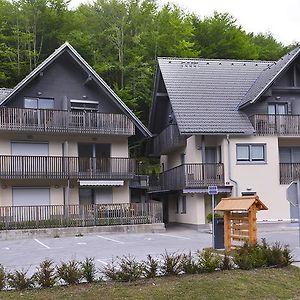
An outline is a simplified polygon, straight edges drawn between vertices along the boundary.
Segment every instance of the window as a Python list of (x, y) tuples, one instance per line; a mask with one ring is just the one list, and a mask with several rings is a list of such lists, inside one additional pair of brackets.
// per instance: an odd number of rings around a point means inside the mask
[(71, 106), (71, 110), (75, 110), (92, 111), (98, 111), (99, 107), (99, 103), (98, 101), (84, 100), (79, 100), (71, 99), (70, 102)]
[(243, 192), (242, 190), (241, 195), (244, 196), (256, 196), (256, 192), (254, 191), (245, 191)]
[(24, 108), (42, 109), (53, 109), (54, 107), (54, 99), (48, 98), (25, 98), (24, 101)]
[(181, 212), (182, 214), (186, 214), (186, 196), (182, 196), (182, 208)]
[(300, 147), (280, 147), (279, 150), (279, 162), (282, 163), (289, 163), (287, 164), (296, 163), (300, 163)]
[(265, 155), (265, 144), (239, 144), (236, 146), (236, 150), (237, 162), (254, 163), (259, 163), (266, 162)]
[(176, 201), (176, 208), (175, 213), (178, 214), (179, 212), (179, 198), (177, 198)]
[(287, 114), (287, 103), (269, 103), (268, 106), (268, 114), (277, 115), (282, 115)]

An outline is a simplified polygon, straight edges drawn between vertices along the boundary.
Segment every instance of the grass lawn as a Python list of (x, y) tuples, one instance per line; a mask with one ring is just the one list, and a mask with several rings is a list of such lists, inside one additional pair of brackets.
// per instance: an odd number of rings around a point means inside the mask
[(49, 289), (24, 291), (23, 292), (9, 291), (0, 292), (0, 299), (7, 300), (12, 299), (16, 300), (21, 299), (41, 299), (45, 300), (70, 299), (84, 299), (88, 300), (101, 299), (113, 300), (122, 299), (189, 299), (210, 299), (208, 300), (227, 299), (300, 299), (300, 269), (295, 267), (288, 267), (281, 269), (264, 269), (248, 271), (244, 271), (238, 270), (199, 275), (187, 275), (175, 277), (159, 278), (152, 280), (139, 281), (134, 283), (106, 283), (84, 284), (68, 287), (57, 287)]

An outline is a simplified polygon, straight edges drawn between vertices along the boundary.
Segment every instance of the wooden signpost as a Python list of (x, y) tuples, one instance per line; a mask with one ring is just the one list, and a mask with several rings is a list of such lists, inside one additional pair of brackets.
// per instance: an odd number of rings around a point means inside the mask
[(245, 197), (227, 198), (222, 198), (218, 205), (215, 207), (215, 211), (220, 211), (224, 212), (224, 242), (226, 251), (229, 251), (247, 241), (251, 244), (255, 244), (257, 240), (256, 217), (257, 211), (262, 210), (266, 210), (268, 209), (260, 200), (258, 196), (253, 196), (249, 197), (243, 196)]

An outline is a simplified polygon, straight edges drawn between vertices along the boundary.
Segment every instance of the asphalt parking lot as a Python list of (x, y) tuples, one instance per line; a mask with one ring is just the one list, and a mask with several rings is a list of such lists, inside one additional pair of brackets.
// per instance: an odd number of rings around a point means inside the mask
[[(130, 254), (138, 260), (144, 260), (148, 253), (155, 257), (159, 257), (164, 251), (173, 252), (186, 252), (200, 250), (211, 245), (211, 235), (207, 232), (199, 232), (181, 227), (171, 227), (164, 233), (141, 233), (137, 234), (127, 233), (101, 234), (88, 235), (80, 237), (48, 238), (29, 239), (0, 241), (0, 263), (8, 270), (20, 269), (27, 270), (29, 274), (34, 272), (38, 264), (46, 258), (52, 259), (56, 264), (73, 259), (82, 260), (87, 257), (94, 257), (97, 268), (101, 268), (110, 262), (113, 257), (121, 256)], [(258, 229), (258, 238), (265, 238), (270, 242), (278, 241), (283, 244), (289, 244), (293, 252), (295, 260), (300, 261), (300, 251), (298, 239), (298, 224), (259, 224)]]

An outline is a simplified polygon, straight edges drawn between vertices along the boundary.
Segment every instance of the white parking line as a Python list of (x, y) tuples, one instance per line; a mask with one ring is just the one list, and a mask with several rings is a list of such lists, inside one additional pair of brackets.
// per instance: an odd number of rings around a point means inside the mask
[(48, 249), (50, 249), (50, 247), (46, 245), (37, 239), (34, 239), (34, 241), (35, 241), (44, 247)]
[(181, 239), (190, 240), (190, 238), (179, 236), (172, 235), (168, 234), (159, 234), (157, 235), (163, 236), (176, 238)]
[(109, 264), (104, 261), (99, 259), (96, 260), (104, 265), (108, 265)]
[(103, 236), (99, 236), (99, 234), (97, 237), (107, 240), (117, 243), (122, 244), (124, 244), (124, 242), (109, 238)]

